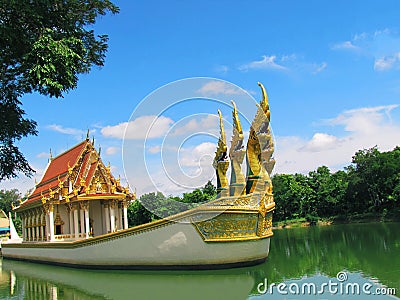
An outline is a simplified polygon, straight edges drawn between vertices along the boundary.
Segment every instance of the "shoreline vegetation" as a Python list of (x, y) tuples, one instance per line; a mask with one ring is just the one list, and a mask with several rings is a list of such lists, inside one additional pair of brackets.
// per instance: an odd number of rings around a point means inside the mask
[(367, 213), (363, 214), (354, 215), (349, 217), (339, 217), (322, 218), (315, 222), (311, 222), (305, 218), (289, 219), (289, 220), (273, 222), (273, 229), (284, 229), (304, 227), (317, 226), (325, 226), (343, 224), (366, 223), (377, 223), (396, 222), (400, 222), (400, 213), (398, 210), (397, 212), (386, 216), (382, 215), (375, 215)]
[(275, 228), (284, 228), (332, 224), (400, 221), (400, 146), (389, 152), (380, 152), (376, 147), (357, 151), (352, 158), (352, 163), (343, 169), (332, 173), (327, 166), (318, 167), (316, 171), (312, 171), (307, 174), (275, 174), (272, 178), (276, 208), (273, 218)]

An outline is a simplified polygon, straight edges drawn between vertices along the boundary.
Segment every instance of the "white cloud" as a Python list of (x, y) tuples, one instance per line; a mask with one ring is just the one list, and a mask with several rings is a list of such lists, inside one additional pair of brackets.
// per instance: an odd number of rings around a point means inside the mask
[(223, 74), (225, 74), (229, 71), (229, 67), (225, 65), (220, 65), (216, 67), (215, 68), (214, 70), (218, 73)]
[(294, 54), (286, 55), (277, 56), (273, 55), (269, 56), (264, 55), (262, 60), (258, 61), (254, 61), (246, 64), (241, 65), (238, 69), (242, 71), (257, 70), (264, 70), (293, 71), (306, 73), (317, 74), (325, 70), (327, 66), (327, 62), (316, 63), (307, 61), (303, 56)]
[(210, 81), (202, 86), (201, 88), (196, 91), (198, 93), (204, 96), (217, 95), (239, 95), (244, 93), (244, 91), (237, 87), (233, 85), (226, 82), (218, 81)]
[(188, 122), (183, 124), (184, 125), (177, 124), (177, 126), (172, 130), (171, 134), (175, 136), (180, 135), (188, 135), (195, 134), (201, 132), (208, 132), (215, 135), (219, 133), (219, 118), (215, 115), (209, 115), (202, 118), (192, 119)]
[[(265, 69), (282, 70), (286, 70), (288, 69), (284, 66), (280, 64), (276, 63), (277, 56), (273, 55), (269, 56), (263, 55), (262, 60), (258, 61), (253, 61), (249, 63), (243, 65), (238, 68), (240, 69), (238, 70), (247, 71), (251, 69)], [(284, 56), (285, 59), (289, 56)]]
[(48, 158), (50, 157), (50, 153), (48, 152), (42, 152), (38, 154), (35, 156), (38, 158)]
[(334, 118), (325, 121), (325, 125), (329, 125), (345, 131), (341, 134), (333, 135), (326, 133), (317, 133), (309, 140), (296, 136), (276, 137), (276, 163), (275, 172), (280, 173), (284, 173), (307, 172), (316, 169), (318, 166), (325, 165), (329, 167), (333, 170), (350, 164), (352, 156), (359, 150), (369, 148), (377, 145), (380, 151), (387, 151), (391, 150), (399, 144), (400, 138), (400, 124), (394, 123), (389, 113), (400, 105), (387, 105), (389, 106), (370, 107), (355, 109), (346, 111)]
[(347, 41), (335, 44), (332, 48), (334, 50), (357, 50), (355, 53), (368, 57), (373, 58), (373, 67), (375, 71), (387, 71), (392, 69), (396, 70), (400, 70), (400, 38), (397, 33), (393, 32), (388, 29), (381, 30), (377, 30), (372, 33), (368, 33), (364, 32), (360, 34), (356, 34), (351, 41)]
[(149, 153), (154, 154), (159, 153), (161, 151), (161, 147), (160, 145), (156, 145), (156, 146), (147, 147), (149, 148), (147, 149)]
[(8, 180), (1, 181), (0, 184), (0, 190), (3, 189), (7, 190), (16, 189), (20, 192), (23, 197), (27, 192), (31, 192), (32, 188), (33, 190), (35, 186), (35, 180), (38, 184), (42, 178), (44, 174), (45, 169), (44, 168), (40, 168), (34, 165), (32, 165), (33, 169), (37, 172), (30, 178), (24, 175), (20, 175), (19, 177)]
[(162, 116), (157, 117), (157, 116), (151, 115), (139, 117), (132, 121), (124, 122), (114, 126), (107, 126), (102, 128), (101, 132), (103, 136), (121, 139), (148, 139), (162, 137), (167, 133), (171, 126), (174, 122), (172, 119)]
[(307, 142), (305, 146), (299, 149), (300, 151), (317, 152), (336, 148), (339, 144), (339, 139), (335, 136), (324, 133), (315, 133), (311, 140)]
[(400, 52), (396, 53), (394, 55), (381, 57), (376, 59), (374, 63), (374, 69), (377, 71), (385, 71), (394, 68), (398, 69), (400, 66)]
[(82, 135), (86, 133), (82, 130), (74, 128), (68, 128), (61, 126), (63, 125), (51, 124), (53, 125), (48, 125), (47, 128), (54, 131), (65, 134), (70, 135)]
[(180, 157), (179, 162), (180, 166), (185, 167), (200, 167), (203, 165), (205, 165), (204, 162), (205, 161), (211, 165), (213, 160), (217, 145), (214, 143), (209, 142), (205, 142), (193, 147), (183, 148), (180, 149)]
[(113, 155), (120, 151), (120, 148), (118, 147), (108, 147), (106, 150), (106, 154), (109, 155)]
[(321, 72), (327, 68), (327, 63), (325, 62), (322, 63), (318, 65), (315, 65), (314, 70), (312, 73), (315, 74), (317, 74)]
[(352, 41), (345, 41), (333, 45), (332, 48), (334, 50), (343, 50), (341, 49), (348, 50), (355, 50), (359, 48), (353, 44)]

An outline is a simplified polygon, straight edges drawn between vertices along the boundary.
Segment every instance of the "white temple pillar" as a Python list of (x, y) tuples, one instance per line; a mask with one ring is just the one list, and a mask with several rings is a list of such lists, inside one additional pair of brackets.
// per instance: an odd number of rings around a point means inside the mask
[(106, 233), (109, 233), (110, 231), (110, 224), (109, 209), (109, 205), (106, 203), (104, 203), (104, 216)]
[(127, 229), (128, 227), (127, 211), (127, 205), (125, 202), (123, 205), (123, 211), (124, 225), (124, 229)]
[(43, 242), (44, 238), (44, 230), (42, 225), (40, 225), (40, 233), (41, 239)]
[(72, 238), (74, 234), (74, 229), (73, 224), (74, 226), (74, 214), (72, 208), (69, 211), (69, 226), (70, 234), (70, 238)]
[(45, 240), (47, 241), (49, 240), (49, 236), (48, 236), (50, 231), (49, 228), (49, 216), (46, 212), (45, 216), (46, 224), (46, 236)]
[(36, 240), (39, 241), (41, 236), (40, 233), (40, 215), (38, 215), (36, 219)]
[(78, 237), (79, 230), (78, 225), (79, 227), (78, 220), (78, 210), (75, 208), (73, 212), (74, 218), (74, 235), (76, 240), (79, 236)]
[(22, 235), (23, 241), (26, 241), (26, 218), (25, 216), (21, 216), (22, 230)]
[(49, 229), (50, 237), (50, 241), (54, 241), (54, 222), (53, 207), (51, 207), (49, 211)]
[(84, 228), (85, 226), (84, 211), (81, 207), (80, 212), (80, 233), (83, 234), (85, 233), (85, 228)]
[(111, 232), (114, 232), (115, 230), (115, 211), (114, 207), (115, 207), (114, 205), (110, 205), (110, 221), (111, 229), (110, 227)]
[(122, 205), (121, 207), (117, 206), (118, 214), (118, 228), (119, 230), (123, 229), (123, 225), (122, 214), (123, 216)]
[(30, 226), (31, 224), (30, 222), (31, 218), (30, 215), (27, 219), (27, 225), (28, 223), (27, 232), (27, 240), (30, 241), (31, 239), (31, 230)]
[(85, 226), (86, 232), (85, 230), (86, 238), (89, 238), (90, 227), (89, 216), (89, 208), (87, 207), (84, 212), (85, 216)]

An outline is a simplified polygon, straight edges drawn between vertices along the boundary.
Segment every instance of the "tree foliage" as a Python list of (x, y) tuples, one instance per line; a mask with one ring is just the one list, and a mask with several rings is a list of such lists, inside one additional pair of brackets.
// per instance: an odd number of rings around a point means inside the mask
[(134, 226), (150, 222), (150, 221), (160, 219), (161, 216), (169, 216), (181, 212), (182, 206), (178, 206), (180, 202), (185, 207), (189, 209), (198, 206), (198, 205), (215, 199), (216, 195), (216, 187), (209, 180), (204, 187), (182, 195), (182, 197), (176, 196), (169, 196), (167, 197), (160, 192), (153, 192), (144, 194), (136, 201), (132, 202), (128, 209), (128, 218), (129, 226)]
[(19, 204), (19, 199), (21, 199), (21, 195), (17, 189), (14, 189), (10, 190), (0, 190), (0, 209), (4, 211), (8, 217), (8, 213), (12, 211), (12, 206), (18, 206)]
[(353, 215), (371, 213), (379, 215), (389, 211), (398, 211), (400, 200), (400, 147), (396, 147), (393, 151), (381, 152), (375, 147), (368, 149), (360, 150), (353, 156), (351, 165), (340, 171), (333, 173), (325, 166), (320, 167), (315, 171), (310, 172), (306, 175), (300, 174), (277, 174), (272, 177), (276, 206), (277, 204), (274, 221), (279, 221), (298, 218), (305, 218), (309, 220), (314, 220), (320, 217), (349, 217)]
[(96, 35), (91, 27), (99, 16), (109, 12), (116, 13), (120, 10), (110, 0), (38, 0), (34, 1), (16, 0), (0, 0), (0, 152), (0, 180), (15, 177), (21, 172), (29, 176), (34, 172), (15, 143), (23, 137), (37, 134), (35, 121), (25, 118), (25, 113), (22, 108), (21, 97), (26, 94), (37, 92), (43, 95), (57, 98), (62, 97), (64, 93), (77, 87), (78, 75), (89, 72), (93, 66), (103, 66), (107, 49), (108, 35)]

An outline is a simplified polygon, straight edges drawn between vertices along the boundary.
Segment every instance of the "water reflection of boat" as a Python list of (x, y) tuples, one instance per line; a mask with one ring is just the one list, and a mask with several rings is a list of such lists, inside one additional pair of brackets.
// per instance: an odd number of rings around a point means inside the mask
[[(237, 109), (234, 103), (233, 120), (234, 126), (232, 142), (228, 158), (225, 132), (220, 111), (220, 136), (214, 162), (217, 178), (217, 199), (194, 208), (160, 220), (127, 229), (127, 204), (135, 197), (110, 174), (110, 169), (104, 166), (97, 151), (87, 135), (86, 140), (51, 160), (43, 178), (29, 197), (16, 210), (22, 218), (23, 230), (23, 241), (13, 238), (3, 245), (3, 258), (24, 260), (79, 267), (112, 269), (133, 268), (217, 268), (252, 265), (265, 261), (269, 252), (269, 240), (272, 235), (272, 213), (275, 206), (270, 175), (275, 162), (273, 158), (274, 146), (270, 126), (270, 114), (267, 93), (260, 83), (263, 97), (251, 126), (246, 150), (243, 145), (244, 136)], [(243, 175), (241, 166), (245, 155), (247, 159), (247, 178)], [(231, 181), (227, 177), (227, 170), (231, 163)]]
[[(219, 299), (246, 299), (254, 283), (252, 276), (242, 271), (201, 271), (193, 272), (149, 271), (107, 271), (75, 269), (15, 261), (3, 260), (2, 274), (9, 278), (12, 271), (15, 275), (14, 295), (26, 299), (161, 299)], [(10, 286), (1, 285), (0, 290), (1, 299), (11, 297)]]

